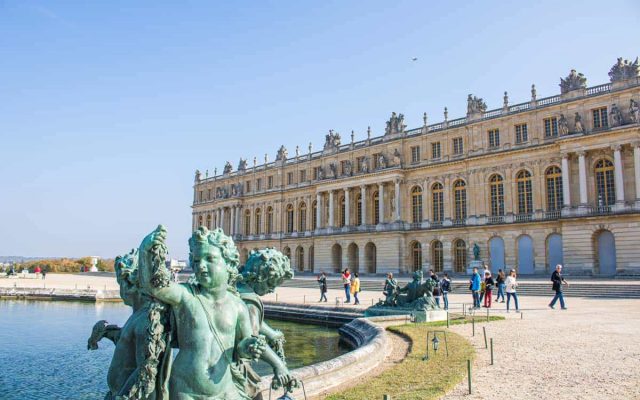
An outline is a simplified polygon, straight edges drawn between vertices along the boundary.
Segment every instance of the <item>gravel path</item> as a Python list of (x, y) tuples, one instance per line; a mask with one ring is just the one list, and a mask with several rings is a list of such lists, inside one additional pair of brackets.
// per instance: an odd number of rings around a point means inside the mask
[(506, 321), (494, 322), (486, 325), (487, 336), (494, 338), (495, 365), (489, 366), (489, 351), (485, 350), (481, 324), (476, 324), (476, 337), (471, 337), (471, 325), (451, 327), (455, 331), (470, 339), (476, 348), (478, 356), (473, 367), (473, 394), (469, 396), (466, 378), (443, 399), (640, 399), (640, 300), (600, 300), (576, 298), (568, 298), (568, 311), (547, 309), (549, 299), (527, 297), (523, 318), (512, 312)]

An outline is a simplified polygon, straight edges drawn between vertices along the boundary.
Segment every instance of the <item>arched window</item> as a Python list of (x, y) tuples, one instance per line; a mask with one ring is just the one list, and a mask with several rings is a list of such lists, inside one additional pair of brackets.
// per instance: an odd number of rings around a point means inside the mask
[(339, 221), (339, 225), (340, 227), (344, 227), (346, 223), (346, 216), (345, 197), (341, 196), (339, 200), (340, 207), (339, 208), (340, 212)]
[(517, 173), (516, 178), (518, 201), (518, 214), (533, 214), (532, 194), (531, 175), (527, 170), (522, 170)]
[(609, 206), (615, 203), (614, 167), (611, 161), (605, 159), (601, 159), (596, 163), (595, 168), (597, 203), (598, 207), (604, 207)]
[(212, 218), (211, 214), (207, 214), (206, 221), (206, 225), (208, 229), (212, 229), (211, 222), (212, 224)]
[(288, 204), (286, 208), (286, 232), (289, 233), (293, 232), (294, 228), (294, 208), (292, 204)]
[(421, 244), (418, 242), (413, 242), (411, 246), (412, 262), (412, 267), (413, 271), (421, 270), (422, 266), (422, 251)]
[(312, 230), (313, 230), (317, 229), (318, 225), (317, 214), (317, 201), (314, 201), (312, 204)]
[(251, 233), (251, 212), (250, 210), (246, 210), (245, 212), (244, 221), (244, 235), (250, 235)]
[(432, 187), (432, 209), (433, 217), (432, 215), (433, 222), (442, 222), (444, 218), (443, 190), (443, 185), (440, 183), (435, 183)]
[(255, 233), (256, 235), (260, 235), (261, 233), (262, 217), (262, 213), (260, 208), (257, 208), (255, 211)]
[(357, 225), (362, 225), (362, 198), (361, 194), (358, 194), (356, 197), (356, 206), (357, 212), (356, 217)]
[(422, 210), (423, 206), (422, 201), (422, 190), (419, 186), (415, 186), (411, 191), (412, 207), (412, 223), (418, 223), (422, 221)]
[(269, 206), (267, 209), (267, 218), (266, 223), (267, 221), (266, 233), (269, 234), (273, 233), (273, 207)]
[(302, 202), (299, 207), (299, 212), (298, 231), (300, 232), (304, 232), (306, 231), (307, 223), (307, 219), (306, 221), (307, 215), (307, 210), (306, 203)]
[(304, 258), (304, 248), (300, 246), (299, 246), (296, 251), (296, 259), (298, 270), (299, 271), (304, 271), (304, 266), (305, 262)]
[(551, 166), (553, 167), (548, 168), (545, 174), (547, 194), (547, 211), (555, 211), (560, 210), (563, 204), (562, 180), (562, 176), (560, 168), (556, 166)]
[(377, 191), (373, 193), (373, 216), (374, 216), (373, 220), (373, 224), (379, 224), (380, 222), (379, 207), (379, 195), (378, 191)]
[(439, 272), (443, 270), (443, 245), (439, 240), (435, 240), (432, 244), (432, 267), (435, 272)]
[(463, 221), (467, 218), (466, 189), (466, 183), (462, 180), (458, 180), (454, 182), (454, 219), (457, 221)]
[(454, 242), (454, 268), (455, 272), (465, 272), (467, 260), (467, 251), (466, 244), (464, 240), (459, 239)]
[(493, 216), (500, 216), (504, 215), (504, 197), (503, 180), (500, 175), (494, 174), (490, 179), (490, 192), (491, 214)]

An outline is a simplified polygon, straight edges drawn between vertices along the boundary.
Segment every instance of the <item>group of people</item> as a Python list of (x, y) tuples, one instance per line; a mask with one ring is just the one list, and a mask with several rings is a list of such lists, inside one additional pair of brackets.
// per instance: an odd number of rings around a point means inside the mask
[[(345, 303), (351, 303), (351, 297), (353, 294), (354, 301), (354, 305), (359, 305), (360, 301), (358, 295), (361, 290), (359, 276), (357, 272), (351, 274), (348, 267), (342, 273), (341, 278), (345, 293)], [(325, 272), (322, 272), (317, 279), (320, 289), (321, 296), (318, 302), (327, 302), (326, 292), (327, 294), (327, 278)]]

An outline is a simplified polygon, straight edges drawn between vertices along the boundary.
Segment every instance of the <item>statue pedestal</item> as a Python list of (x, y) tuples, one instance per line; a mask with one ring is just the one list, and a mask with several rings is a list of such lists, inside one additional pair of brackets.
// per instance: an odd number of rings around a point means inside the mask
[(365, 311), (365, 317), (394, 316), (407, 315), (411, 316), (411, 320), (414, 322), (423, 322), (442, 321), (447, 319), (447, 312), (441, 309), (431, 310), (414, 310), (410, 308), (396, 307), (371, 307)]
[(468, 275), (472, 274), (473, 270), (473, 268), (478, 268), (479, 271), (483, 269), (484, 263), (483, 261), (479, 260), (473, 260), (469, 265), (469, 266), (466, 271)]

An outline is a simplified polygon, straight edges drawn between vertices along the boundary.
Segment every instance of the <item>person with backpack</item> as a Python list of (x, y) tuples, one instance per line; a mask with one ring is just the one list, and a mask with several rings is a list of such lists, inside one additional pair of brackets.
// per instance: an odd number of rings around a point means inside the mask
[(502, 298), (502, 303), (504, 303), (505, 297), (504, 293), (505, 285), (505, 275), (502, 269), (499, 269), (498, 274), (496, 280), (496, 285), (498, 290), (497, 295), (495, 302), (498, 302), (499, 299)]
[(485, 274), (485, 279), (484, 281), (485, 285), (484, 306), (485, 308), (489, 308), (491, 307), (492, 299), (492, 291), (495, 284), (490, 271), (486, 271)]
[(440, 282), (440, 286), (443, 300), (444, 310), (448, 310), (448, 294), (451, 290), (451, 281), (449, 278), (448, 273), (444, 273), (444, 276)]
[(327, 280), (325, 272), (323, 272), (318, 276), (317, 281), (320, 287), (321, 296), (319, 301), (317, 302), (322, 302), (324, 298), (324, 302), (327, 302), (327, 298), (326, 294), (327, 290)]
[(561, 273), (562, 269), (562, 264), (557, 264), (556, 268), (551, 277), (551, 281), (553, 282), (552, 290), (556, 292), (549, 306), (553, 310), (557, 300), (560, 300), (561, 309), (566, 310), (567, 308), (565, 304), (562, 287), (563, 283), (568, 286), (568, 284), (564, 278)]
[(358, 293), (361, 291), (360, 286), (360, 281), (358, 273), (353, 274), (354, 278), (351, 284), (351, 293), (353, 294), (354, 298), (354, 305), (359, 305), (360, 303), (358, 296)]

